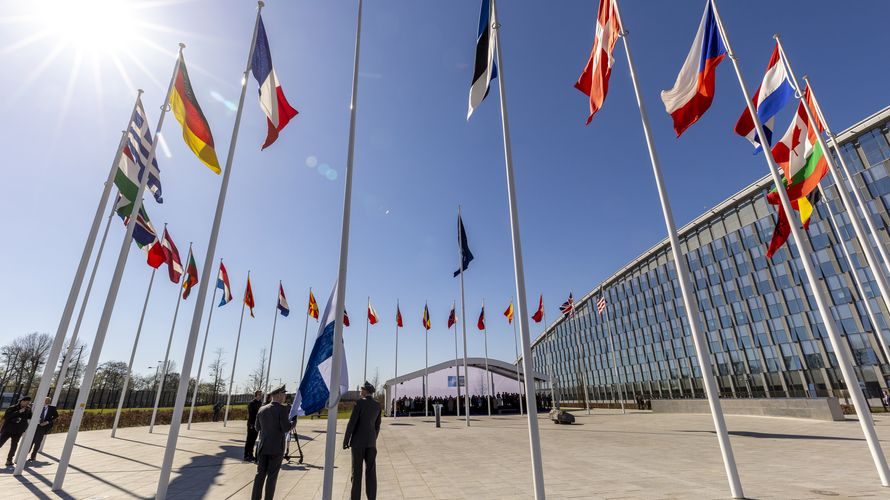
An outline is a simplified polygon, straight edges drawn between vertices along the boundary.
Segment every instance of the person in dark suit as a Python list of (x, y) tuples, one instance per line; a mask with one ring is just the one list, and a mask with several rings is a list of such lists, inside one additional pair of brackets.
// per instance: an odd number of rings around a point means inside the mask
[(0, 428), (0, 448), (8, 439), (11, 443), (10, 450), (7, 457), (6, 466), (14, 466), (13, 461), (21, 436), (27, 429), (29, 421), (32, 416), (31, 405), (31, 397), (25, 396), (5, 411), (3, 424)]
[(271, 402), (261, 407), (258, 412), (256, 418), (255, 428), (259, 433), (259, 445), (257, 449), (257, 470), (254, 481), (252, 493), (252, 500), (258, 500), (262, 498), (265, 490), (265, 498), (271, 500), (274, 495), (278, 474), (284, 457), (286, 435), (291, 426), (288, 417), (289, 409), (282, 404), (286, 396), (286, 390), (284, 384), (282, 386), (270, 392)]
[(255, 391), (255, 398), (248, 403), (247, 435), (245, 444), (244, 455), (244, 461), (252, 462), (256, 462), (256, 458), (254, 452), (258, 433), (255, 427), (257, 414), (262, 405), (262, 391)]
[(351, 500), (361, 500), (362, 467), (364, 463), (365, 471), (366, 496), (370, 500), (375, 500), (377, 488), (376, 467), (376, 441), (380, 430), (381, 420), (381, 408), (379, 403), (372, 398), (376, 388), (366, 381), (361, 388), (361, 397), (355, 404), (346, 429), (343, 448), (352, 450), (352, 477)]
[(51, 397), (46, 397), (44, 401), (44, 405), (37, 428), (36, 428), (31, 450), (31, 456), (29, 461), (35, 461), (37, 453), (40, 449), (44, 436), (50, 432), (56, 418), (58, 418), (58, 414), (56, 406), (51, 406)]

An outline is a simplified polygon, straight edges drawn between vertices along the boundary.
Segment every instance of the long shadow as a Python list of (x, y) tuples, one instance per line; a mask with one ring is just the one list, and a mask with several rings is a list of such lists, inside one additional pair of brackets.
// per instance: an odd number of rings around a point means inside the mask
[[(166, 446), (158, 444), (126, 438), (117, 437), (113, 439), (124, 441), (131, 442), (143, 445), (152, 446), (166, 449)], [(188, 452), (190, 451), (180, 448), (176, 448), (176, 451), (181, 452)]]
[[(74, 497), (64, 492), (58, 492), (54, 493), (54, 497), (51, 497), (41, 491), (32, 483), (22, 476), (15, 476), (16, 480), (22, 485), (36, 498), (43, 500), (47, 500), (56, 497), (68, 500), (74, 500)], [(51, 484), (47, 481), (41, 481), (48, 485)]]
[[(781, 439), (804, 440), (825, 440), (848, 441), (864, 441), (864, 438), (853, 438), (832, 436), (814, 435), (805, 435), (774, 433), (769, 433), (749, 431), (729, 431), (728, 433), (734, 436), (755, 438), (764, 439)], [(704, 430), (681, 430), (677, 432), (692, 433), (703, 433), (716, 434), (716, 431)]]
[[(183, 497), (192, 498), (203, 498), (221, 473), (222, 466), (227, 458), (240, 459), (243, 452), (243, 446), (222, 446), (219, 453), (212, 455), (193, 455), (188, 463), (180, 467), (178, 476), (169, 483), (168, 494), (171, 498)], [(202, 471), (187, 471), (184, 469), (198, 469)]]
[(98, 453), (133, 462), (148, 467), (155, 469), (159, 469), (159, 467), (155, 464), (150, 463), (138, 460), (128, 457), (124, 455), (117, 454), (91, 447), (80, 444), (75, 444), (75, 446), (91, 451)]

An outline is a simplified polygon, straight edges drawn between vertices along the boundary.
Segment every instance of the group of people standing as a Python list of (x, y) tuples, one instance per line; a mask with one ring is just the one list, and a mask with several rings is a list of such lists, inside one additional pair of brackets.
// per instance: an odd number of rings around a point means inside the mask
[[(33, 417), (31, 406), (31, 397), (25, 396), (5, 410), (2, 427), (0, 425), (0, 449), (9, 440), (10, 446), (5, 465), (9, 467), (14, 465), (13, 461), (22, 435), (27, 429), (30, 421)], [(37, 453), (40, 449), (44, 436), (50, 432), (58, 414), (56, 407), (51, 405), (51, 399), (46, 397), (39, 421), (30, 450), (31, 454), (29, 461), (35, 461)]]

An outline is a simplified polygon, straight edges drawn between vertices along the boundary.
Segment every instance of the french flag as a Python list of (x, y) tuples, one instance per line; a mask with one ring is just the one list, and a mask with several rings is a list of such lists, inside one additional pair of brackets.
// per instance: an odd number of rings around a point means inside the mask
[[(789, 78), (777, 44), (773, 51), (765, 74), (760, 86), (753, 96), (752, 101), (757, 111), (758, 116), (763, 124), (767, 145), (771, 145), (772, 132), (774, 127), (776, 114), (787, 104), (794, 94), (794, 89)], [(741, 114), (733, 131), (749, 140), (758, 152), (761, 148), (760, 140), (757, 136), (751, 115), (746, 107)]]
[(290, 106), (285, 97), (273, 67), (270, 50), (262, 18), (259, 17), (254, 51), (252, 57), (251, 70), (259, 85), (259, 97), (260, 105), (267, 117), (268, 128), (267, 137), (261, 149), (265, 149), (277, 140), (279, 133), (298, 112)]
[(660, 93), (667, 112), (672, 116), (675, 131), (678, 137), (710, 108), (715, 92), (715, 72), (717, 67), (727, 54), (714, 13), (711, 0), (708, 0), (695, 38), (690, 51), (680, 71), (673, 88)]

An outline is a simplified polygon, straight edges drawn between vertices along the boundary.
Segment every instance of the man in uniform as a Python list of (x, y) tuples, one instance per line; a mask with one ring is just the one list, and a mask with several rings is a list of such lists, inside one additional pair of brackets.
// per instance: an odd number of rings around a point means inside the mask
[(4, 421), (0, 430), (0, 448), (9, 439), (11, 443), (6, 463), (7, 467), (14, 465), (13, 461), (19, 441), (22, 435), (27, 429), (29, 421), (32, 416), (31, 405), (31, 397), (25, 396), (5, 411)]
[(247, 434), (244, 451), (244, 461), (252, 462), (256, 462), (254, 451), (258, 433), (255, 427), (257, 414), (262, 405), (262, 391), (255, 391), (255, 398), (251, 401), (248, 404)]
[(259, 433), (259, 441), (257, 461), (257, 471), (254, 481), (252, 496), (253, 500), (261, 499), (265, 488), (265, 497), (269, 500), (273, 498), (279, 471), (284, 456), (286, 435), (290, 428), (290, 422), (288, 418), (289, 409), (282, 404), (286, 396), (285, 385), (270, 392), (271, 402), (261, 407), (258, 412), (256, 418), (255, 428)]
[(372, 398), (376, 388), (366, 381), (361, 388), (361, 397), (355, 404), (346, 429), (343, 448), (352, 450), (352, 477), (351, 500), (361, 500), (362, 466), (364, 461), (366, 477), (366, 495), (369, 500), (375, 500), (377, 487), (376, 472), (376, 442), (381, 423), (381, 408), (379, 403)]
[(37, 453), (40, 449), (44, 436), (50, 432), (54, 422), (58, 415), (57, 408), (51, 405), (51, 397), (46, 397), (44, 401), (44, 406), (40, 418), (38, 426), (36, 429), (32, 445), (30, 461), (35, 461)]

